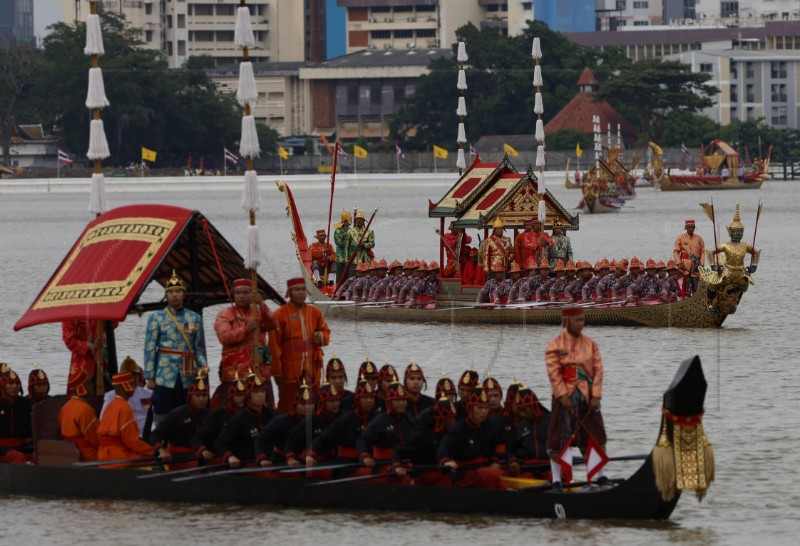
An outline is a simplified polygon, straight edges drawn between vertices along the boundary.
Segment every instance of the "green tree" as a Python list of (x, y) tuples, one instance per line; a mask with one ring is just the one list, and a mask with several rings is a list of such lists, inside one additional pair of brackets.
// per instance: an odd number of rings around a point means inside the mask
[[(106, 94), (111, 104), (101, 114), (112, 155), (109, 163), (122, 164), (140, 160), (141, 145), (159, 152), (158, 165), (181, 165), (188, 153), (208, 156), (221, 162), (222, 148), (239, 140), (240, 110), (232, 97), (222, 97), (205, 72), (209, 58), (189, 59), (182, 69), (170, 70), (159, 52), (143, 48), (139, 31), (130, 27), (123, 16), (107, 12), (101, 15), (105, 53), (100, 60), (105, 82)], [(40, 101), (44, 120), (62, 135), (60, 139), (69, 149), (82, 153), (87, 147), (91, 112), (84, 105), (90, 59), (83, 54), (85, 39), (85, 23), (70, 25), (58, 23), (44, 40), (42, 66), (35, 81), (35, 92)]]
[(595, 97), (596, 101), (607, 101), (638, 126), (641, 140), (652, 140), (663, 143), (666, 134), (665, 129), (667, 118), (678, 113), (695, 113), (714, 104), (712, 99), (718, 92), (716, 87), (705, 84), (711, 77), (705, 73), (692, 73), (688, 65), (675, 61), (664, 61), (656, 59), (648, 59), (633, 64), (629, 67), (615, 72), (601, 84)]
[(280, 137), (276, 130), (264, 124), (258, 123), (256, 126), (259, 142), (261, 149), (262, 155), (273, 155), (277, 153), (278, 141)]
[(0, 145), (3, 149), (3, 163), (11, 167), (10, 145), (12, 132), (16, 124), (34, 119), (25, 120), (28, 111), (25, 106), (25, 98), (29, 94), (32, 80), (39, 64), (39, 53), (32, 45), (9, 40), (7, 43), (0, 45)]

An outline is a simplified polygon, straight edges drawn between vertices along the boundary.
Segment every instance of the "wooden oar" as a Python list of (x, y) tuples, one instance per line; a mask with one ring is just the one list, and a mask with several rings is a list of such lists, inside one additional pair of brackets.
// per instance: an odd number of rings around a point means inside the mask
[[(259, 466), (253, 467), (244, 467), (229, 469), (211, 473), (188, 476), (176, 478), (171, 481), (176, 482), (181, 482), (190, 481), (225, 475), (242, 474), (275, 471), (287, 468), (291, 468), (287, 465), (283, 466), (271, 467), (270, 466), (264, 467)], [(243, 465), (248, 464), (253, 461), (242, 462)]]
[[(95, 461), (79, 462), (73, 463), (74, 466), (81, 467), (94, 467), (110, 465), (127, 464), (136, 464), (155, 463), (162, 462), (159, 457), (146, 457), (144, 458), (135, 458), (104, 461)], [(189, 457), (191, 458), (173, 459), (174, 462), (183, 462), (191, 459), (195, 459), (195, 457)]]
[(228, 463), (219, 463), (211, 465), (203, 466), (204, 465), (185, 469), (163, 472), (155, 472), (148, 474), (138, 476), (138, 479), (148, 479), (162, 477), (169, 477), (178, 476), (184, 474), (189, 474), (217, 468), (227, 467)]
[[(343, 463), (330, 465), (309, 467), (305, 466), (297, 467), (293, 467), (284, 470), (280, 470), (280, 473), (287, 474), (328, 470), (332, 470), (363, 466), (363, 464), (359, 462), (354, 462), (350, 463)], [(389, 462), (376, 462), (376, 465), (385, 464), (389, 464)]]
[(372, 479), (397, 476), (395, 472), (391, 471), (392, 472), (386, 472), (379, 474), (374, 474), (359, 476), (350, 477), (336, 480), (324, 480), (319, 482), (308, 484), (311, 486), (328, 485), (345, 483), (350, 482), (363, 481), (367, 480)]

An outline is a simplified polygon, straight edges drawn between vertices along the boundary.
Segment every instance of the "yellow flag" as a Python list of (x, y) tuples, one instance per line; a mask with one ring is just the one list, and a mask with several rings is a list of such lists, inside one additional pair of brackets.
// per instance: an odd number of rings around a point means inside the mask
[(288, 159), (289, 154), (288, 153), (282, 146), (279, 146), (278, 153), (281, 159)]
[(504, 152), (509, 155), (513, 157), (518, 157), (519, 153), (512, 146), (508, 144), (504, 144)]
[(433, 153), (436, 158), (447, 159), (448, 155), (448, 151), (447, 150), (436, 145), (433, 145)]
[(714, 212), (713, 203), (709, 204), (710, 203), (700, 203), (699, 205), (702, 207), (709, 219), (713, 222), (714, 222)]
[(142, 161), (156, 162), (157, 152), (146, 148), (142, 147), (141, 151)]
[(663, 155), (663, 149), (655, 143), (651, 141), (650, 142), (650, 143), (658, 155)]
[(367, 150), (357, 145), (354, 145), (353, 149), (353, 153), (356, 157), (361, 158), (366, 158), (368, 154)]
[(582, 157), (583, 153), (583, 151), (580, 145), (580, 143), (578, 143), (577, 142), (575, 151), (578, 158)]

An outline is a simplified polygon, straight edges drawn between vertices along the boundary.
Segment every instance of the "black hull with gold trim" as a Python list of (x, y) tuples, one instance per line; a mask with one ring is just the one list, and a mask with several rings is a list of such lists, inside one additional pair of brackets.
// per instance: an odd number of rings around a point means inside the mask
[[(673, 445), (674, 427), (661, 418), (659, 444), (630, 477), (605, 486), (578, 486), (570, 490), (555, 494), (547, 484), (510, 491), (360, 482), (322, 484), (318, 479), (261, 477), (254, 475), (214, 475), (200, 479), (177, 482), (166, 476), (138, 479), (153, 470), (90, 468), (86, 467), (0, 464), (0, 494), (11, 495), (42, 496), (50, 498), (136, 500), (163, 502), (274, 506), (344, 510), (378, 510), (450, 513), (459, 514), (482, 513), (527, 518), (611, 519), (639, 520), (644, 519), (666, 520), (675, 508), (683, 490), (693, 489), (705, 493), (711, 480), (690, 473), (692, 460), (683, 462), (690, 453), (675, 451), (684, 467), (677, 467), (657, 484), (653, 461), (662, 443)], [(706, 385), (699, 358), (694, 356), (681, 364), (674, 380), (664, 395), (664, 415), (676, 416), (691, 415), (699, 422), (705, 397)], [(697, 426), (687, 431), (705, 442), (701, 427)]]

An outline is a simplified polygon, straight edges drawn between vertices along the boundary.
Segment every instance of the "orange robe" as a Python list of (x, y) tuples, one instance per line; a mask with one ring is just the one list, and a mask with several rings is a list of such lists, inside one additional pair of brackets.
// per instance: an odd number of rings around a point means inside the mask
[(548, 376), (550, 380), (553, 397), (557, 399), (564, 395), (571, 395), (576, 388), (580, 390), (588, 404), (594, 398), (602, 398), (603, 372), (604, 370), (598, 343), (588, 336), (581, 334), (576, 338), (564, 330), (547, 345), (545, 358)]
[(698, 256), (700, 265), (705, 265), (705, 249), (704, 242), (701, 236), (695, 234), (691, 237), (686, 233), (682, 233), (676, 238), (673, 253), (676, 264), (683, 263), (687, 272), (693, 271), (693, 262), (690, 258), (691, 255)]
[[(239, 379), (244, 379), (252, 368), (252, 334), (247, 332), (246, 327), (252, 312), (248, 309), (244, 310), (236, 306), (228, 306), (220, 311), (215, 320), (214, 328), (222, 347), (222, 356), (220, 366), (220, 377), (223, 382), (233, 382), (237, 371)], [(267, 346), (266, 332), (275, 328), (275, 317), (264, 303), (258, 307), (260, 321), (259, 332), (259, 346), (263, 347)], [(260, 370), (261, 379), (267, 381), (270, 377), (268, 367), (261, 365)], [(263, 359), (259, 358), (260, 364), (264, 364)]]
[(332, 262), (336, 255), (335, 251), (330, 243), (321, 244), (317, 241), (308, 246), (313, 260), (318, 262), (322, 268), (326, 265), (328, 265)]
[(289, 413), (293, 408), (295, 394), (303, 379), (317, 392), (322, 366), (323, 353), (320, 345), (314, 344), (313, 337), (315, 332), (321, 332), (323, 339), (322, 346), (328, 345), (330, 338), (330, 330), (319, 309), (310, 305), (304, 305), (299, 309), (289, 302), (276, 310), (274, 315), (278, 326), (270, 332), (270, 351), (272, 358), (272, 376), (280, 376), (278, 409), (280, 413)]
[(77, 396), (72, 396), (61, 409), (59, 413), (59, 422), (62, 436), (64, 440), (75, 444), (79, 451), (81, 461), (93, 461), (97, 460), (100, 440), (98, 432), (99, 424), (95, 410), (89, 403)]
[[(100, 446), (98, 452), (98, 461), (129, 459), (153, 456), (153, 447), (141, 439), (139, 430), (131, 406), (123, 397), (117, 396), (106, 408), (101, 419), (98, 431), (100, 438)], [(126, 465), (109, 465), (108, 468), (117, 467), (122, 467)]]

